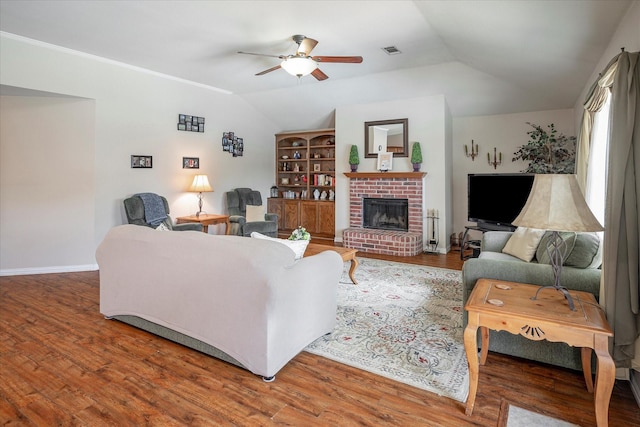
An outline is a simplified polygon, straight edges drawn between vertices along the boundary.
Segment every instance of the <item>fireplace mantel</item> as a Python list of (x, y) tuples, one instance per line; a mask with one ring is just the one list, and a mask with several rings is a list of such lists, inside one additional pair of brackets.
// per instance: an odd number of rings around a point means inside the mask
[(397, 178), (422, 178), (428, 173), (424, 172), (348, 172), (343, 174), (350, 178), (375, 178), (379, 179), (384, 178), (392, 179)]

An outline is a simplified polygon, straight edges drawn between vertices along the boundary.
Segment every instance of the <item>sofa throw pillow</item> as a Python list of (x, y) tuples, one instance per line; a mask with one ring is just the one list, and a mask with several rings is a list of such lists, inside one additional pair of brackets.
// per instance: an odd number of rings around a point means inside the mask
[(532, 228), (518, 227), (511, 236), (502, 250), (502, 252), (516, 257), (526, 262), (530, 262), (535, 255), (540, 241), (545, 233), (545, 230), (534, 229)]
[(597, 233), (590, 233), (584, 232), (582, 233), (578, 233), (573, 250), (566, 259), (564, 265), (579, 268), (599, 268), (602, 263), (602, 247), (600, 239)]
[(254, 222), (265, 221), (265, 214), (266, 212), (264, 206), (246, 205), (246, 222)]
[[(536, 260), (541, 264), (551, 264), (551, 260), (547, 249), (553, 233), (552, 231), (547, 231), (539, 243), (536, 253)], [(572, 252), (576, 243), (577, 233), (573, 232), (560, 232), (560, 236), (564, 243), (564, 250), (562, 254), (563, 264), (564, 266), (568, 258)]]
[(291, 249), (294, 252), (296, 260), (302, 258), (309, 242), (308, 240), (292, 240), (275, 238), (268, 236), (262, 234), (257, 232), (252, 232), (250, 236), (253, 238), (263, 239), (266, 240), (270, 240), (284, 245)]
[(155, 230), (162, 231), (173, 231), (163, 222), (161, 222), (158, 227), (155, 228)]

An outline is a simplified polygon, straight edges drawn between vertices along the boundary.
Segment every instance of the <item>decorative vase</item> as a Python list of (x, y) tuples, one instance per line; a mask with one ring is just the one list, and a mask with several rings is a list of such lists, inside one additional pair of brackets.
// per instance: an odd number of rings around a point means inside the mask
[(421, 167), (421, 163), (413, 163), (413, 172), (419, 172)]
[(351, 172), (356, 172), (358, 167), (358, 165), (356, 164), (352, 164), (350, 165), (351, 169)]

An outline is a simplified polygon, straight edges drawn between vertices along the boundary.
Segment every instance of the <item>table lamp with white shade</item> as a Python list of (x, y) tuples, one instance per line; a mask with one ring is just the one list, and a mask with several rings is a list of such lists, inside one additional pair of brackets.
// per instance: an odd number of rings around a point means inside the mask
[(209, 182), (207, 175), (199, 174), (200, 175), (195, 175), (191, 185), (188, 190), (192, 192), (198, 192), (198, 196), (199, 202), (198, 201), (199, 211), (195, 214), (197, 218), (202, 214), (207, 213), (202, 211), (203, 203), (203, 192), (213, 192), (213, 189)]
[(554, 276), (554, 285), (540, 288), (532, 299), (536, 299), (539, 292), (546, 288), (553, 288), (564, 294), (571, 310), (575, 310), (572, 298), (567, 289), (560, 284), (560, 276), (562, 269), (566, 244), (560, 235), (560, 231), (577, 232), (595, 232), (604, 230), (587, 205), (580, 189), (575, 174), (536, 174), (532, 188), (524, 207), (512, 224), (521, 227), (540, 229), (553, 231), (547, 249)]

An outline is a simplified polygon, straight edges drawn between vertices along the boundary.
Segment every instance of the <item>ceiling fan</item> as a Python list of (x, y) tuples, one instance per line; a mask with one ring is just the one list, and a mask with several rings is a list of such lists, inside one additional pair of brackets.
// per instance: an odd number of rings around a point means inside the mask
[(282, 60), (280, 64), (256, 74), (256, 76), (263, 75), (276, 70), (282, 68), (290, 74), (295, 76), (300, 77), (310, 74), (320, 81), (328, 78), (328, 76), (318, 68), (318, 63), (361, 63), (363, 59), (361, 56), (311, 56), (310, 54), (313, 49), (319, 42), (303, 35), (295, 35), (291, 38), (298, 46), (295, 54), (289, 55), (274, 55), (246, 52), (239, 51), (238, 54), (245, 54), (278, 58)]

